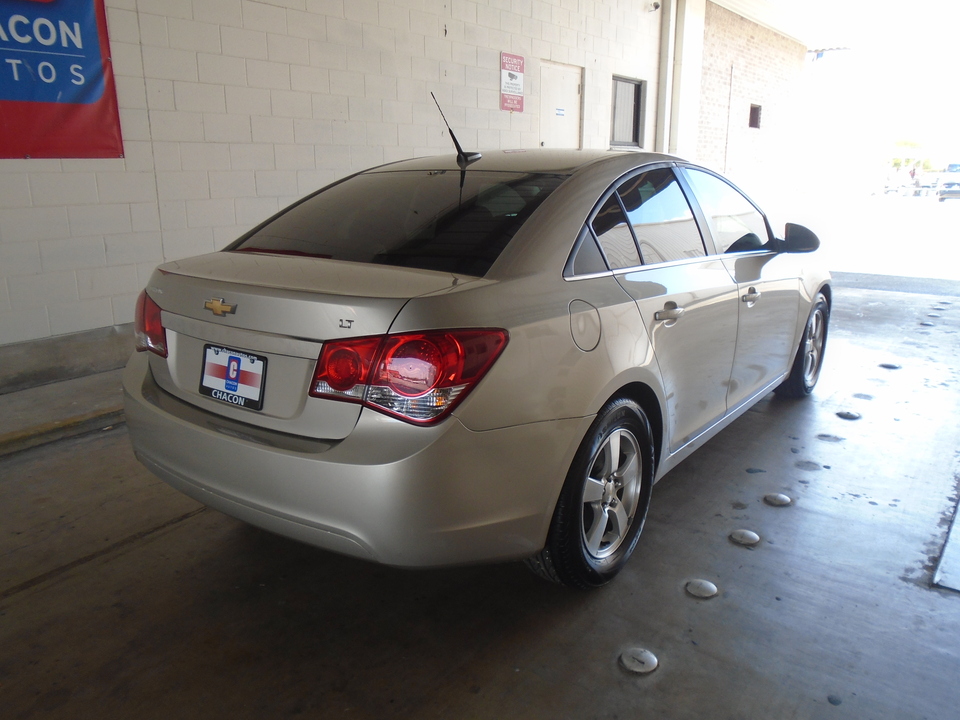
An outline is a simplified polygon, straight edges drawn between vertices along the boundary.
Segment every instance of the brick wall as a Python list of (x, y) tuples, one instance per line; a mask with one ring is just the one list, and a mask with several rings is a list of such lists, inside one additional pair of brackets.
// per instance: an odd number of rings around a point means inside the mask
[[(256, 0), (106, 0), (113, 66), (117, 82), (125, 158), (108, 160), (0, 160), (0, 345), (130, 322), (137, 294), (158, 262), (220, 249), (244, 231), (298, 197), (355, 170), (403, 158), (452, 150), (429, 92), (435, 92), (464, 147), (484, 149), (539, 146), (539, 62), (543, 59), (584, 68), (583, 147), (609, 146), (612, 75), (648, 80), (650, 98), (656, 98), (660, 17), (635, 0)], [(499, 55), (502, 50), (526, 57), (524, 114), (499, 111)], [(649, 110), (645, 136), (653, 139), (653, 110)]]
[[(706, 7), (697, 160), (703, 164), (726, 174), (745, 185), (760, 186), (766, 173), (773, 172), (790, 140), (787, 134), (792, 126), (786, 115), (790, 112), (792, 93), (802, 72), (806, 49), (803, 44), (748, 20), (708, 1)], [(751, 104), (762, 108), (760, 129), (751, 128), (749, 124)]]

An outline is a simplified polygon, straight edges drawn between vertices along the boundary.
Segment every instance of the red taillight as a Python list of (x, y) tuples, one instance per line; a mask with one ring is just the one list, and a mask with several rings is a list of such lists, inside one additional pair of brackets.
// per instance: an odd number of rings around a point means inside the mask
[(337, 391), (346, 391), (360, 383), (364, 374), (363, 360), (357, 351), (351, 348), (337, 348), (330, 356), (327, 367), (328, 381), (332, 388)]
[(310, 394), (314, 396), (335, 397), (339, 399), (362, 401), (370, 370), (381, 343), (381, 338), (361, 338), (352, 340), (325, 343), (320, 354), (311, 387)]
[(388, 338), (385, 345), (375, 384), (387, 386), (399, 395), (406, 397), (417, 397), (433, 389), (442, 378), (441, 372), (446, 365), (456, 361), (456, 357), (445, 357), (436, 341), (401, 336), (397, 338)]
[(138, 352), (149, 350), (162, 357), (167, 357), (167, 349), (165, 331), (161, 322), (161, 308), (143, 291), (138, 298), (136, 307), (135, 320), (135, 347)]
[(310, 392), (311, 396), (360, 402), (367, 406), (411, 422), (424, 424), (438, 421), (452, 410), (481, 379), (505, 347), (508, 338), (507, 331), (483, 329), (438, 331), (399, 334), (325, 343), (320, 355)]

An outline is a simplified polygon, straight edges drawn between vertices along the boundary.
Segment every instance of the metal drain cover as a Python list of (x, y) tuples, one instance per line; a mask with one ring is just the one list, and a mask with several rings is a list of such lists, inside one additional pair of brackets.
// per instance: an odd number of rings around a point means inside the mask
[(637, 674), (647, 674), (654, 671), (658, 666), (658, 660), (652, 652), (644, 648), (629, 648), (621, 654), (619, 660), (623, 668), (630, 672)]
[(732, 532), (729, 537), (734, 543), (745, 546), (753, 546), (760, 542), (760, 536), (752, 531), (744, 529), (739, 529)]
[(695, 579), (686, 583), (685, 589), (688, 594), (694, 597), (702, 599), (708, 599), (717, 595), (718, 589), (716, 585), (709, 581), (701, 579)]

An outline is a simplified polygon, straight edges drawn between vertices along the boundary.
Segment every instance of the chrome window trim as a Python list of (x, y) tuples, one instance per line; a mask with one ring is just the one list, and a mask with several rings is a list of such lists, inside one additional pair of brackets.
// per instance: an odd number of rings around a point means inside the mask
[(720, 254), (710, 255), (706, 257), (718, 259), (731, 258), (736, 258), (758, 256), (767, 254), (774, 255), (779, 254), (776, 250), (768, 249), (756, 249), (754, 250), (750, 250), (738, 252), (731, 252)]
[(707, 261), (714, 262), (729, 257), (741, 257), (768, 254), (777, 254), (773, 251), (767, 250), (757, 250), (741, 253), (735, 253), (727, 255), (709, 255), (673, 260), (667, 262), (646, 264), (606, 271), (601, 273), (595, 273), (572, 276), (564, 276), (563, 280), (567, 282), (613, 276), (618, 277), (630, 273), (695, 264)]
[(566, 282), (570, 282), (616, 276), (613, 271), (608, 270), (600, 273), (583, 274), (574, 276), (563, 276), (563, 280)]
[(713, 262), (724, 256), (716, 256), (706, 255), (690, 258), (686, 258), (658, 263), (644, 264), (630, 268), (626, 268), (615, 271), (611, 271), (613, 275), (618, 276), (629, 273), (648, 270), (652, 270), (677, 266), (686, 265), (708, 261)]

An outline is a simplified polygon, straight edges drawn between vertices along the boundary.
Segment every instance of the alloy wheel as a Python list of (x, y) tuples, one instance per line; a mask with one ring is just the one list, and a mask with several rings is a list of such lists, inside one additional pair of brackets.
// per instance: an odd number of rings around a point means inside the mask
[(602, 559), (614, 553), (626, 537), (637, 510), (642, 482), (642, 464), (638, 440), (629, 430), (617, 428), (607, 437), (594, 458), (584, 486), (582, 499), (581, 530), (585, 549), (593, 558)]
[(810, 318), (807, 330), (807, 336), (804, 348), (804, 382), (809, 387), (815, 386), (822, 366), (822, 360), (826, 334), (826, 321), (823, 309), (818, 307)]

